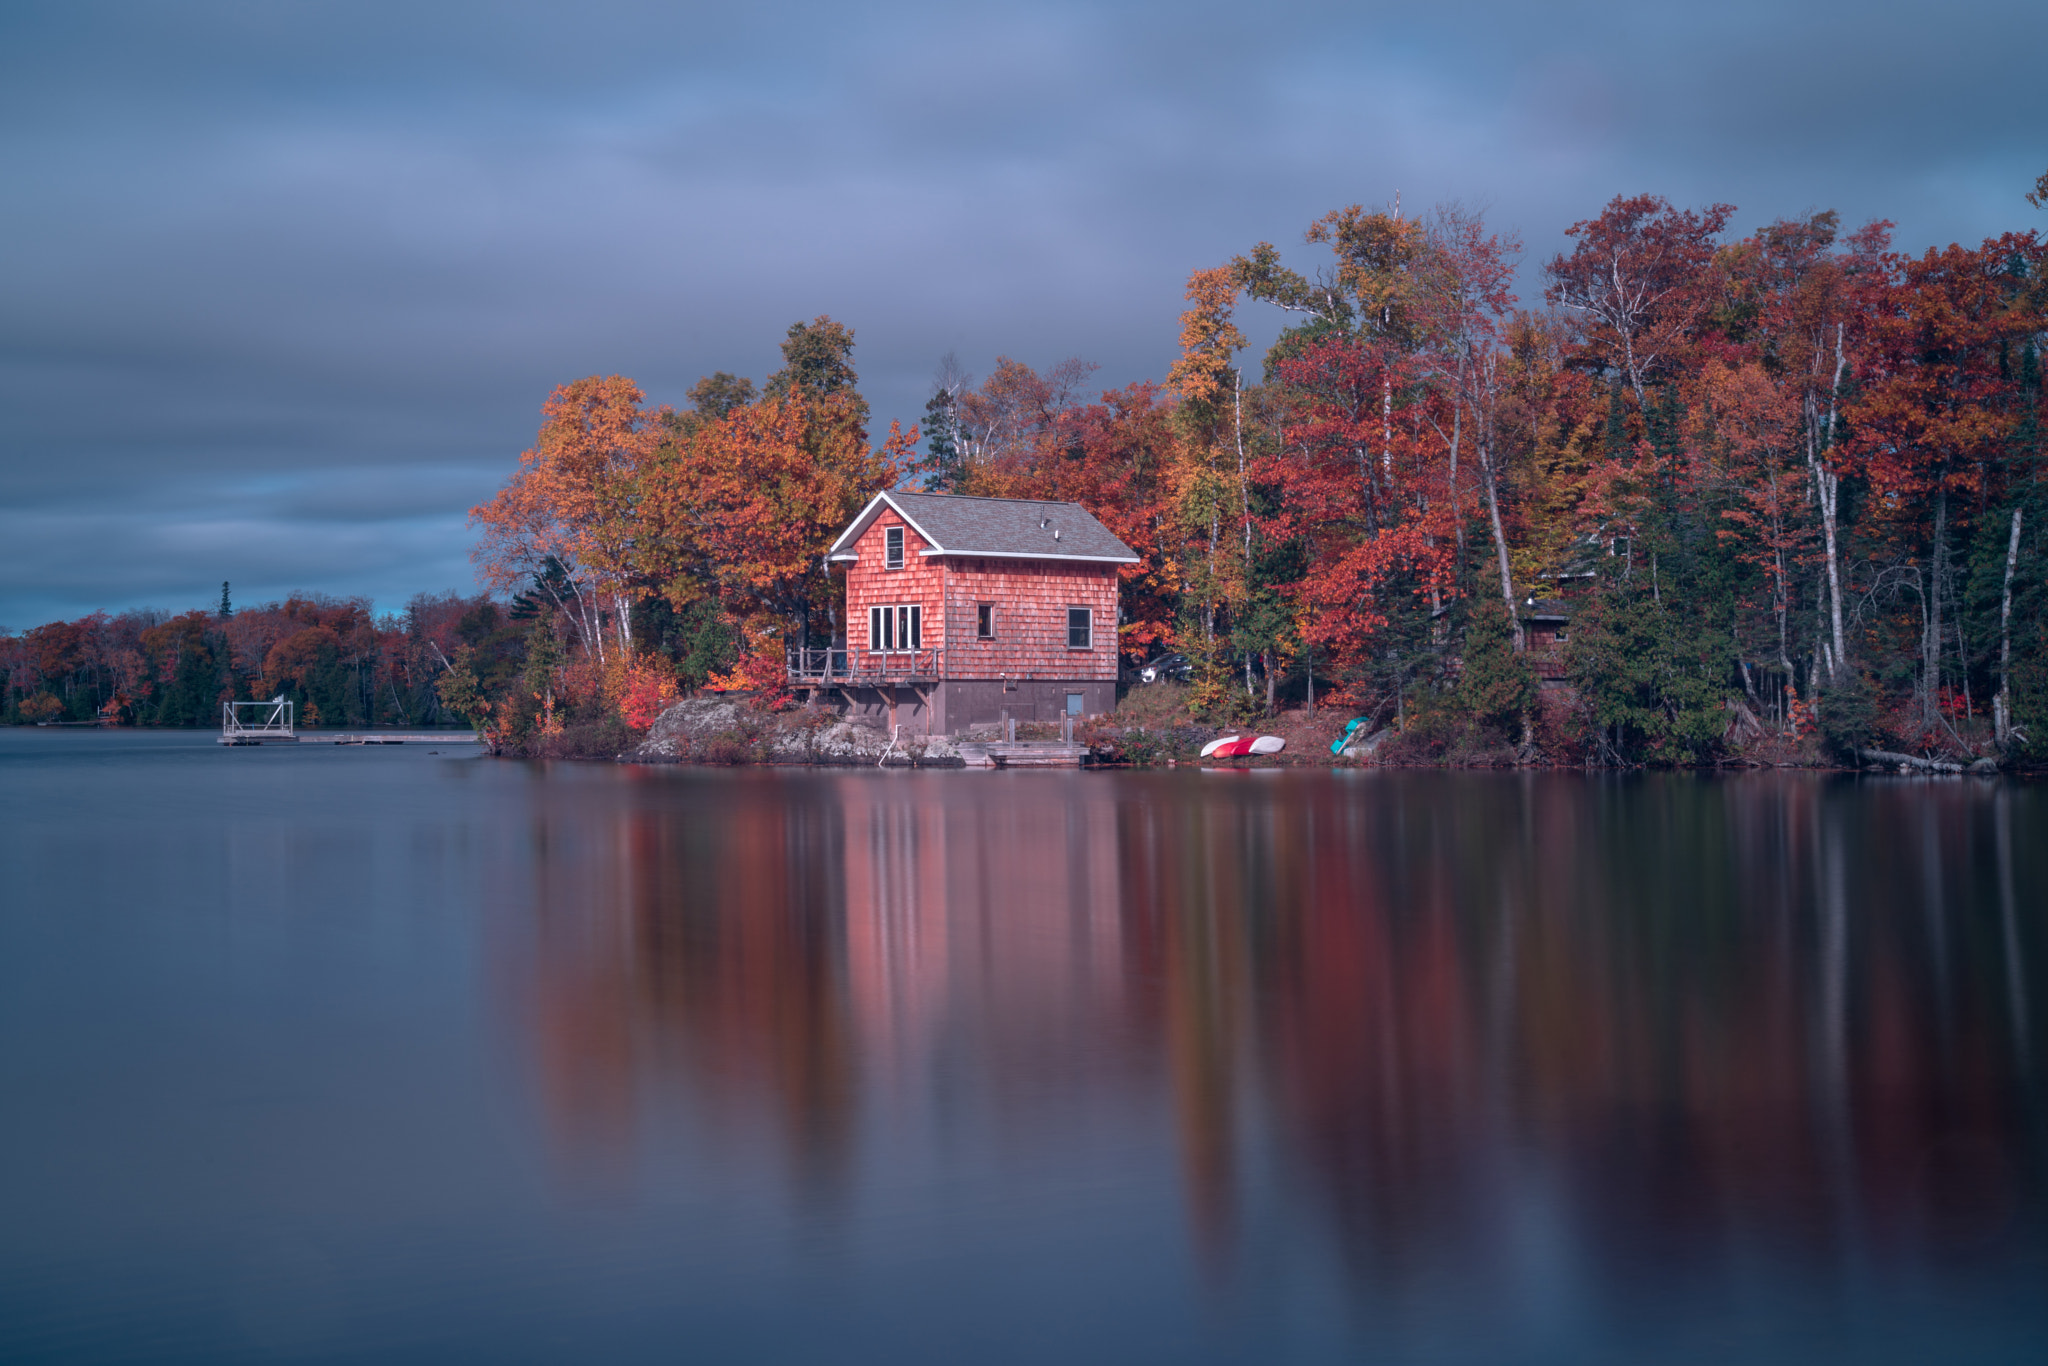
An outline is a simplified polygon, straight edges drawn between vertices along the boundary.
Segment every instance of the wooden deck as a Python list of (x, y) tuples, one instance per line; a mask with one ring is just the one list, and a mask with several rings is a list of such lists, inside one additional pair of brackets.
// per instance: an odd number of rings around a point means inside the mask
[(461, 744), (481, 743), (481, 737), (473, 732), (417, 733), (373, 733), (325, 735), (301, 735), (302, 743), (328, 743), (339, 745)]
[(470, 744), (480, 743), (480, 737), (474, 732), (414, 733), (269, 733), (245, 731), (219, 736), (218, 743), (231, 746), (289, 743), (300, 744), (341, 745)]
[(1089, 752), (1086, 746), (1058, 741), (1040, 742), (989, 742), (980, 747), (997, 768), (1077, 768), (1082, 766)]
[(877, 652), (844, 649), (792, 649), (787, 650), (787, 674), (791, 686), (825, 689), (843, 687), (874, 687), (898, 684), (921, 684), (943, 681), (947, 675), (941, 650), (926, 647), (915, 651)]

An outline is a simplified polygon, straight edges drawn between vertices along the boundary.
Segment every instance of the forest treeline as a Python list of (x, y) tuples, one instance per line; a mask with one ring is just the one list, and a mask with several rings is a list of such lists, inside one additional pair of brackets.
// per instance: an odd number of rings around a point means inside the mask
[[(537, 438), (497, 498), (473, 511), (484, 578), (512, 608), (465, 601), (463, 639), (402, 619), (376, 625), (389, 643), (364, 654), (342, 624), (321, 621), (365, 711), (432, 693), (512, 747), (629, 733), (684, 687), (781, 688), (785, 647), (844, 634), (823, 548), (878, 487), (1079, 500), (1143, 556), (1124, 573), (1124, 657), (1184, 656), (1197, 715), (1237, 723), (1282, 706), (1330, 704), (1398, 725), (1419, 753), (1494, 742), (1563, 762), (1702, 762), (1738, 752), (1790, 759), (1874, 748), (1956, 758), (2048, 750), (2048, 498), (2042, 490), (2041, 343), (2048, 316), (2041, 234), (2017, 229), (1972, 246), (1899, 252), (1883, 221), (1847, 231), (1832, 212), (1785, 219), (1736, 238), (1728, 205), (1689, 209), (1634, 195), (1567, 229), (1568, 248), (1543, 265), (1541, 300), (1515, 297), (1520, 245), (1456, 206), (1417, 217), (1350, 206), (1305, 231), (1319, 267), (1298, 271), (1269, 243), (1190, 275), (1176, 363), (1162, 381), (1091, 393), (1092, 365), (1073, 359), (1042, 371), (1006, 357), (980, 382), (943, 362), (921, 424), (871, 442), (848, 326), (824, 317), (789, 328), (782, 369), (761, 384), (721, 372), (698, 382), (684, 408), (650, 407), (632, 380), (592, 376), (554, 391)], [(79, 705), (64, 670), (43, 667), (50, 626), (9, 642), (8, 717)], [(163, 712), (199, 647), (157, 645), (136, 685)], [(1280, 309), (1286, 324), (1264, 355), (1251, 354), (1240, 322), (1250, 309)], [(229, 645), (222, 675), (269, 681), (280, 639), (251, 654)], [(1537, 652), (1525, 626), (1535, 605), (1571, 618), (1563, 643)], [(226, 639), (227, 623), (187, 614), (179, 639)], [(399, 669), (415, 637), (436, 649), (427, 671)], [(348, 605), (299, 602), (266, 612), (338, 612)]]
[(101, 612), (0, 637), (0, 667), (7, 681), (4, 721), (17, 724), (66, 723), (218, 727), (224, 702), (286, 697), (295, 703), (299, 724), (318, 727), (466, 725), (444, 705), (437, 686), (452, 656), (464, 650), (494, 686), (504, 686), (523, 666), (531, 622), (487, 595), (416, 595), (402, 613), (374, 617), (368, 600), (309, 595), (237, 610), (224, 583), (218, 606), (174, 615), (163, 611)]

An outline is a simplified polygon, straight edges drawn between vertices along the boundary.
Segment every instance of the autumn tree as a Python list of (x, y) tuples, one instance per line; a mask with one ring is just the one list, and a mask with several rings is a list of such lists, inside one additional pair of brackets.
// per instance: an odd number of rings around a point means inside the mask
[[(1263, 526), (1274, 544), (1296, 546), (1296, 580), (1287, 586), (1304, 650), (1322, 652), (1358, 701), (1364, 688), (1385, 689), (1398, 712), (1415, 668), (1440, 666), (1449, 647), (1447, 601), (1457, 592), (1463, 529), (1456, 459), (1463, 445), (1466, 395), (1456, 384), (1436, 384), (1435, 358), (1454, 358), (1487, 316), (1493, 285), (1478, 266), (1452, 278), (1466, 293), (1444, 293), (1448, 253), (1437, 250), (1425, 225), (1393, 212), (1369, 212), (1354, 206), (1325, 215), (1304, 234), (1307, 244), (1329, 247), (1333, 261), (1312, 279), (1283, 265), (1269, 243), (1232, 262), (1233, 281), (1246, 295), (1303, 316), (1267, 354), (1268, 395), (1262, 396), (1277, 437), (1268, 459), (1254, 463), (1254, 478), (1272, 489), (1273, 513)], [(1500, 245), (1467, 233), (1455, 245), (1497, 251)]]
[[(643, 391), (630, 379), (590, 377), (556, 389), (543, 406), (543, 421), (534, 446), (520, 456), (520, 467), (494, 499), (471, 510), (471, 522), (483, 532), (474, 556), (491, 586), (502, 592), (541, 583), (548, 586), (555, 607), (571, 623), (583, 650), (602, 660), (609, 628), (619, 650), (631, 649), (630, 605), (639, 592), (639, 482), (659, 443), (663, 424), (642, 409)], [(551, 562), (563, 571), (559, 580), (542, 577)]]
[(822, 626), (829, 638), (834, 623), (836, 584), (821, 563), (825, 549), (876, 490), (893, 486), (911, 461), (917, 430), (901, 431), (894, 423), (881, 450), (870, 448), (855, 395), (786, 389), (701, 428), (688, 441), (666, 445), (648, 469), (641, 486), (642, 572), (679, 612), (705, 600), (715, 602), (734, 630), (736, 652), (762, 680), (781, 684), (784, 639), (807, 640)]
[(1842, 406), (1865, 352), (1878, 297), (1887, 276), (1888, 223), (1876, 222), (1838, 242), (1838, 215), (1826, 212), (1772, 223), (1724, 254), (1726, 330), (1730, 340), (1743, 347), (1796, 411), (1796, 441), (1820, 535), (1818, 549), (1824, 576), (1827, 630), (1819, 649), (1822, 676), (1832, 684), (1843, 681), (1849, 660), (1844, 572), (1843, 479), (1852, 476), (1853, 453), (1843, 448)]
[(846, 400), (846, 409), (865, 427), (869, 411), (866, 401), (859, 395), (857, 374), (851, 358), (856, 339), (853, 329), (822, 314), (808, 323), (792, 323), (781, 346), (785, 367), (771, 376), (764, 387), (764, 397), (785, 399), (798, 392), (815, 398), (840, 397)]
[(750, 405), (756, 398), (755, 387), (751, 379), (735, 376), (723, 371), (718, 371), (699, 380), (688, 392), (691, 410), (701, 417), (712, 420), (722, 419), (736, 409)]
[(1695, 329), (1712, 304), (1710, 269), (1717, 238), (1734, 212), (1733, 206), (1718, 203), (1700, 211), (1676, 209), (1659, 196), (1616, 197), (1598, 218), (1579, 221), (1565, 231), (1576, 242), (1570, 255), (1558, 254), (1546, 267), (1548, 301), (1580, 320), (1582, 358), (1624, 379), (1640, 409), (1646, 404), (1648, 385), (1683, 359)]
[(1195, 659), (1198, 705), (1214, 709), (1226, 686), (1222, 628), (1225, 614), (1246, 604), (1253, 537), (1240, 374), (1234, 361), (1247, 342), (1233, 320), (1237, 285), (1230, 267), (1194, 271), (1185, 290), (1190, 307), (1181, 315), (1181, 352), (1167, 378), (1181, 399), (1174, 416), (1180, 439), (1170, 480), (1183, 546), (1184, 623), (1179, 643)]
[(1434, 365), (1434, 382), (1450, 399), (1450, 430), (1437, 432), (1447, 445), (1446, 476), (1459, 538), (1463, 533), (1460, 462), (1468, 430), (1495, 555), (1499, 592), (1516, 652), (1524, 645), (1503, 508), (1506, 468), (1512, 454), (1504, 424), (1503, 405), (1509, 400), (1510, 364), (1503, 333), (1517, 301), (1511, 286), (1520, 242), (1487, 232), (1480, 216), (1454, 206), (1439, 209), (1427, 229), (1422, 287), (1411, 291), (1418, 328)]
[[(1956, 593), (1955, 520), (1985, 498), (2019, 416), (2008, 396), (2012, 347), (2040, 325), (2007, 273), (2013, 261), (2038, 272), (2043, 252), (2033, 234), (2006, 234), (1973, 250), (1953, 246), (1915, 258), (1897, 258), (1897, 276), (1882, 298), (1872, 330), (1870, 371), (1852, 408), (1853, 442), (1877, 498), (1876, 514), (1902, 537), (1919, 541), (1926, 553), (1915, 596), (1921, 604), (1919, 697), (1922, 725), (1936, 725)], [(1967, 678), (1968, 659), (1957, 658), (1962, 677)]]

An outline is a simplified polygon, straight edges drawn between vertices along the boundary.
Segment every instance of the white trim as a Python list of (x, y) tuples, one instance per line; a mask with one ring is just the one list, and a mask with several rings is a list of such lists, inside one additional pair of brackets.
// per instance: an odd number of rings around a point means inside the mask
[[(1087, 563), (1129, 564), (1143, 562), (1140, 556), (1099, 556), (1050, 553), (980, 551), (969, 549), (955, 550), (946, 548), (895, 501), (888, 489), (876, 494), (828, 550), (825, 557), (826, 563), (856, 563), (858, 558), (848, 547), (869, 528), (881, 505), (885, 504), (927, 543), (928, 548), (917, 552), (922, 557), (946, 555), (967, 557), (1036, 560), (1054, 560)], [(1041, 502), (1045, 500), (988, 499), (1001, 502)]]
[(944, 555), (962, 558), (994, 558), (1040, 560), (1058, 560), (1078, 562), (1120, 564), (1141, 562), (1141, 557), (1090, 556), (1066, 554), (1046, 554), (1019, 552), (977, 551), (973, 550), (955, 551), (935, 548), (919, 551), (920, 556)]
[(885, 490), (875, 495), (847, 529), (828, 550), (826, 559), (833, 560), (849, 542), (857, 540), (871, 524), (879, 506), (885, 503), (901, 517), (905, 523), (930, 545), (937, 546), (937, 541), (924, 528), (899, 505), (895, 503), (890, 491)]
[[(914, 654), (922, 651), (922, 602), (876, 604), (869, 606), (868, 650), (870, 654)], [(885, 621), (889, 623), (890, 646), (882, 647), (876, 643), (876, 627)], [(899, 625), (906, 634), (906, 641), (894, 640)]]

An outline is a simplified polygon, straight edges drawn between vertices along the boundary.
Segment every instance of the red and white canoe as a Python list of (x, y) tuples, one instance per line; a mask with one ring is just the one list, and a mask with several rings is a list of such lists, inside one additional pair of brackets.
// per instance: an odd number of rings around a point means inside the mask
[(1219, 738), (1206, 744), (1199, 753), (1205, 758), (1227, 758), (1278, 753), (1285, 747), (1285, 739), (1277, 736), (1259, 736), (1233, 735)]

